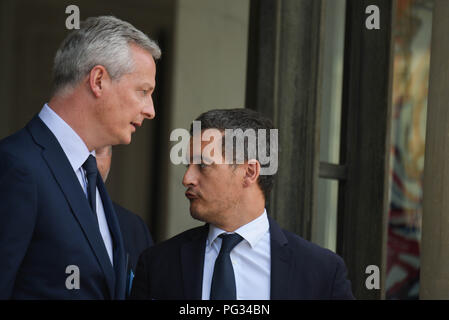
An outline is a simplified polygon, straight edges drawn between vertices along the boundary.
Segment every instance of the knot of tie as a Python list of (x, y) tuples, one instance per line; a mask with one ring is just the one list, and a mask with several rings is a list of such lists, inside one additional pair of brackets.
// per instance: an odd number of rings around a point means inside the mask
[(222, 234), (218, 237), (222, 238), (222, 243), (221, 247), (220, 252), (224, 252), (228, 253), (232, 251), (235, 246), (243, 240), (243, 237), (236, 233), (232, 233), (234, 234)]
[(86, 175), (89, 176), (93, 174), (97, 174), (97, 164), (96, 159), (94, 156), (90, 155), (89, 156), (82, 166), (85, 171), (86, 171)]
[(89, 156), (82, 166), (86, 172), (87, 184), (87, 195), (90, 206), (93, 212), (96, 214), (96, 188), (97, 172), (98, 172), (96, 159), (94, 156), (90, 155)]

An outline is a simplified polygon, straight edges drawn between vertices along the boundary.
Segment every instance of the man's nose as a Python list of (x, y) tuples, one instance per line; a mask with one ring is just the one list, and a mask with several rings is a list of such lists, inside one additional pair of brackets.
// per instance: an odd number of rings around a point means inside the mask
[(195, 171), (192, 165), (189, 165), (185, 173), (183, 178), (182, 183), (184, 186), (185, 187), (189, 187), (197, 185), (197, 181)]
[(144, 118), (149, 119), (151, 119), (150, 120), (155, 118), (155, 111), (152, 96), (150, 99), (150, 102), (146, 105), (142, 111)]

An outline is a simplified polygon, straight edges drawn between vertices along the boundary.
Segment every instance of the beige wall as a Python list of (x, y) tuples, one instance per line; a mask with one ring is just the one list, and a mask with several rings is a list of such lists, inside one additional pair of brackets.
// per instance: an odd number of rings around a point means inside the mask
[(449, 82), (449, 44), (447, 40), (447, 31), (449, 27), (449, 2), (445, 0), (436, 0), (434, 8), (433, 17), (429, 86), (429, 94), (427, 112), (427, 117), (424, 174), (424, 181), (421, 252), (420, 299), (449, 299), (449, 169), (449, 118), (449, 110), (448, 106), (449, 94), (448, 88)]
[[(244, 107), (246, 74), (247, 46), (249, 14), (249, 0), (178, 0), (175, 9), (174, 63), (172, 85), (173, 89), (171, 111), (171, 122), (170, 131), (176, 128), (188, 128), (190, 124), (200, 113), (215, 108), (231, 108)], [(170, 163), (168, 171), (167, 209), (165, 239), (191, 227), (203, 224), (190, 218), (188, 202), (184, 195), (185, 189), (181, 183), (186, 168), (182, 165), (174, 165)]]

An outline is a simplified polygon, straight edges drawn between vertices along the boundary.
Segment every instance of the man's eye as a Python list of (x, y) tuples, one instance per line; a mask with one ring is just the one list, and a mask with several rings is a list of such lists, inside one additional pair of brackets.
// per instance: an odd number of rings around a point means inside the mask
[(146, 95), (148, 94), (149, 90), (142, 90), (143, 94)]
[(198, 165), (201, 167), (199, 168), (203, 169), (207, 167), (209, 165), (205, 163), (202, 163)]

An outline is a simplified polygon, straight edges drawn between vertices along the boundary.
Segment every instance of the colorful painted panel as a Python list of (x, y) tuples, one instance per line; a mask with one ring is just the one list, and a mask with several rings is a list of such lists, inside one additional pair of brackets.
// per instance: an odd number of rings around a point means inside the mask
[(394, 42), (393, 99), (391, 142), (390, 202), (388, 232), (387, 255), (386, 299), (419, 299), (420, 247), (423, 188), (422, 184), (424, 163), (425, 133), (429, 71), (433, 0), (398, 0), (393, 31)]

